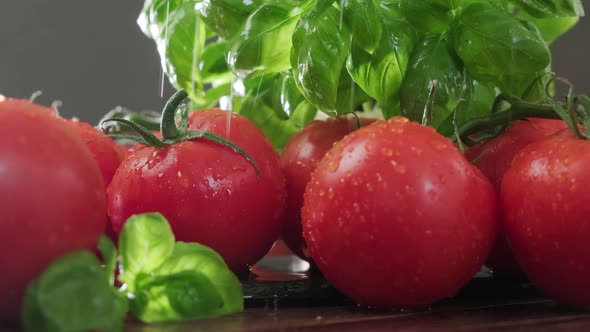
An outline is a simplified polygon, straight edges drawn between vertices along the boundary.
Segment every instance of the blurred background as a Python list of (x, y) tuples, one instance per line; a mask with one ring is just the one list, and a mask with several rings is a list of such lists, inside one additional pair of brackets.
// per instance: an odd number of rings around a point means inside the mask
[[(162, 75), (159, 58), (154, 43), (143, 35), (136, 24), (136, 19), (143, 4), (140, 0), (65, 1), (29, 0), (10, 1), (1, 0), (0, 8), (0, 93), (12, 97), (29, 98), (34, 91), (42, 89), (43, 93), (36, 101), (49, 106), (54, 100), (62, 101), (61, 114), (67, 117), (76, 116), (85, 121), (96, 123), (105, 112), (119, 105), (135, 110), (159, 110), (173, 91), (165, 79), (163, 97), (161, 97), (161, 87)], [(571, 80), (579, 93), (590, 94), (590, 16), (584, 19), (570, 32), (553, 44), (554, 72)]]

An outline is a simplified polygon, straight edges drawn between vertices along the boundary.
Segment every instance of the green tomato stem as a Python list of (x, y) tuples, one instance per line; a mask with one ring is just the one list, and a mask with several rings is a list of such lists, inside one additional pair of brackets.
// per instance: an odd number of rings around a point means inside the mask
[(160, 126), (161, 133), (164, 140), (169, 139), (173, 139), (181, 134), (176, 124), (176, 112), (182, 101), (188, 97), (188, 93), (184, 90), (179, 90), (169, 99), (164, 108), (162, 115)]

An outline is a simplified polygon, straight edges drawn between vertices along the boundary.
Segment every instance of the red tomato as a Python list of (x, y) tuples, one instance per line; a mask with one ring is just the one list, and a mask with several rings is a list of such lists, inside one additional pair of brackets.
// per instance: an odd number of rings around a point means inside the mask
[(118, 145), (109, 137), (99, 130), (87, 123), (73, 120), (66, 120), (66, 122), (75, 128), (96, 160), (101, 171), (105, 184), (108, 185), (111, 181), (124, 156), (124, 155)]
[[(326, 120), (317, 120), (310, 123), (302, 130), (289, 139), (282, 152), (281, 159), (281, 165), (285, 174), (287, 193), (287, 206), (286, 219), (282, 235), (284, 241), (292, 251), (302, 258), (308, 258), (306, 247), (302, 236), (301, 211), (305, 187), (309, 181), (312, 172), (320, 160), (334, 144), (348, 134), (358, 129), (358, 125), (355, 118), (331, 118)], [(375, 120), (362, 119), (363, 126)]]
[(387, 121), (379, 121), (350, 134), (336, 144), (319, 163), (306, 189), (302, 214), (304, 236), (314, 261), (325, 276), (335, 287), (359, 303), (370, 306), (411, 308), (422, 307), (440, 299), (453, 295), (479, 271), (492, 246), (496, 231), (496, 198), (492, 185), (476, 168), (472, 166), (447, 138), (441, 137), (432, 127), (425, 127), (401, 117), (395, 117)]
[[(564, 121), (558, 120), (540, 119), (532, 118), (532, 119), (517, 121), (503, 133), (499, 136), (473, 147), (466, 152), (466, 158), (469, 160), (474, 160), (474, 163), (493, 184), (498, 194), (499, 193), (501, 181), (513, 158), (521, 149), (533, 142), (538, 141), (554, 133), (567, 127)], [(520, 276), (524, 274), (515, 260), (502, 231), (500, 231), (493, 249), (486, 263), (497, 274), (511, 276)], [(498, 214), (500, 221), (502, 218), (502, 213)]]
[(77, 133), (45, 108), (25, 100), (8, 100), (0, 103), (0, 123), (5, 124), (0, 132), (0, 263), (4, 272), (0, 276), (0, 320), (16, 320), (20, 312), (20, 304), (26, 285), (43, 270), (50, 262), (66, 253), (83, 248), (94, 249), (106, 223), (106, 194), (101, 173), (93, 157)]
[(192, 130), (208, 130), (228, 138), (243, 149), (254, 158), (260, 168), (261, 176), (258, 181), (255, 169), (242, 155), (222, 145), (202, 139), (188, 141), (164, 148), (147, 147), (137, 151), (126, 158), (115, 175), (109, 189), (109, 215), (116, 231), (120, 230), (127, 218), (136, 213), (159, 211), (169, 220), (177, 240), (188, 242), (198, 242), (211, 247), (221, 255), (232, 270), (237, 271), (242, 270), (255, 263), (266, 254), (281, 232), (285, 202), (284, 178), (281, 171), (276, 151), (258, 128), (243, 116), (232, 114), (229, 121), (227, 112), (218, 110), (195, 111), (189, 119)]
[(501, 199), (505, 215), (505, 222), (504, 226), (508, 240), (518, 261), (531, 281), (547, 295), (565, 304), (581, 306), (590, 306), (590, 290), (587, 286), (587, 277), (590, 273), (590, 246), (588, 240), (590, 236), (589, 204), (590, 186), (590, 141), (576, 138), (568, 129), (544, 140), (528, 145), (515, 157), (503, 180), (501, 188)]

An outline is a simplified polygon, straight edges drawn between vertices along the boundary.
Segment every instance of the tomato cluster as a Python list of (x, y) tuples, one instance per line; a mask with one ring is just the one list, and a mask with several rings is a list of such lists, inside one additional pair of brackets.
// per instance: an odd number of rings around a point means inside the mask
[(386, 121), (348, 118), (314, 121), (290, 139), (280, 157), (261, 131), (244, 116), (215, 109), (194, 111), (185, 121), (189, 131), (214, 135), (239, 147), (239, 151), (217, 141), (195, 137), (168, 144), (165, 131), (161, 146), (138, 145), (129, 150), (86, 123), (60, 118), (54, 111), (24, 100), (9, 99), (0, 103), (0, 122), (8, 124), (0, 134), (0, 264), (8, 271), (0, 279), (0, 320), (16, 318), (26, 284), (56, 258), (76, 249), (93, 249), (101, 233), (109, 234), (114, 240), (129, 216), (146, 212), (159, 212), (167, 218), (178, 241), (202, 243), (218, 251), (233, 271), (244, 271), (265, 255), (279, 236), (300, 256), (313, 262), (334, 286), (359, 303), (379, 307), (420, 308), (457, 293), (486, 263), (499, 274), (524, 274), (546, 294), (566, 304), (589, 305), (590, 293), (583, 288), (590, 251), (586, 242), (590, 229), (585, 217), (588, 211), (590, 145), (570, 132), (562, 121), (533, 119), (514, 122), (503, 134), (461, 153), (454, 143), (431, 128), (397, 116)]

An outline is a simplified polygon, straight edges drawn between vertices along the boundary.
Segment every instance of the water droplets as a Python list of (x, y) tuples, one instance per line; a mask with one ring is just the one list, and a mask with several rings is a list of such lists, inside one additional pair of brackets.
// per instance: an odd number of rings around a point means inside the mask
[(386, 157), (392, 157), (393, 155), (393, 151), (392, 149), (388, 147), (385, 147), (381, 149), (381, 153)]
[(391, 160), (390, 162), (393, 167), (394, 171), (399, 174), (405, 174), (407, 171), (405, 166), (400, 164), (394, 160)]

